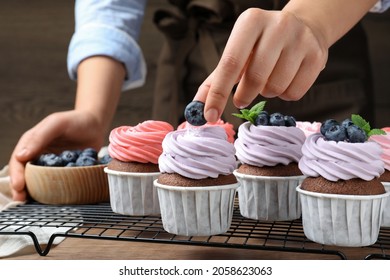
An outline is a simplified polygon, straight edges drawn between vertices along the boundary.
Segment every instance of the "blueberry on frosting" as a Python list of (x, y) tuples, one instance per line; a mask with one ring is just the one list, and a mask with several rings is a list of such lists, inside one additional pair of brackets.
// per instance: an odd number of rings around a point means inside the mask
[(378, 129), (372, 129), (369, 123), (360, 116), (353, 114), (351, 118), (344, 119), (341, 123), (333, 119), (329, 119), (324, 122), (321, 126), (320, 131), (326, 140), (330, 141), (334, 141), (338, 142), (341, 141), (353, 143), (362, 143), (366, 142), (369, 137), (373, 135), (378, 135), (385, 134), (384, 130)]
[(266, 101), (261, 101), (253, 106), (252, 108), (248, 109), (243, 109), (239, 111), (241, 112), (232, 114), (237, 117), (248, 121), (256, 126), (277, 126), (296, 127), (296, 121), (293, 116), (284, 115), (279, 112), (275, 112), (271, 114), (264, 110), (265, 105)]

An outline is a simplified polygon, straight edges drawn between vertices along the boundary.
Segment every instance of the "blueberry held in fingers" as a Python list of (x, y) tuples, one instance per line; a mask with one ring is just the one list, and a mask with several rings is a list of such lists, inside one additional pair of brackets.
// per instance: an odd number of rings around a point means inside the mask
[(195, 126), (200, 126), (206, 124), (207, 122), (204, 116), (204, 108), (205, 104), (203, 102), (199, 101), (191, 101), (186, 107), (184, 113), (185, 118), (188, 123)]

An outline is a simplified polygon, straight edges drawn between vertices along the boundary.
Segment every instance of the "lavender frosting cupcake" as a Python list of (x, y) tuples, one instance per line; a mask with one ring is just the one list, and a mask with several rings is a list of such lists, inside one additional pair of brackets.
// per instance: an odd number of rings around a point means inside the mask
[(298, 167), (298, 162), (302, 155), (301, 148), (306, 138), (304, 132), (300, 129), (294, 126), (279, 126), (257, 125), (250, 122), (245, 122), (239, 128), (238, 133), (238, 137), (235, 142), (236, 155), (241, 164), (240, 166), (234, 173), (241, 185), (238, 191), (239, 203), (240, 211), (243, 216), (252, 219), (274, 221), (291, 220), (298, 219), (301, 215), (301, 209), (298, 196), (295, 189), (301, 183), (304, 178)]
[[(383, 185), (378, 178), (384, 171), (384, 164), (381, 158), (382, 149), (378, 144), (368, 141), (363, 137), (360, 142), (354, 142), (350, 137), (352, 133), (346, 135), (345, 139), (332, 140), (325, 137), (323, 133), (317, 133), (308, 137), (302, 149), (303, 155), (299, 163), (300, 169), (307, 177), (297, 189), (300, 195), (302, 207), (302, 217), (304, 233), (311, 240), (323, 244), (355, 247), (360, 246), (367, 246), (376, 242), (381, 224), (384, 204), (390, 194), (385, 192)], [(332, 130), (342, 129), (339, 125)]]
[(166, 135), (163, 144), (163, 152), (159, 159), (160, 176), (155, 182), (159, 198), (163, 226), (166, 231), (174, 234), (190, 236), (206, 236), (224, 233), (228, 230), (231, 224), (235, 194), (238, 187), (238, 183), (233, 173), (237, 166), (235, 156), (235, 149), (232, 143), (228, 143), (226, 131), (220, 126), (200, 126), (177, 130)]

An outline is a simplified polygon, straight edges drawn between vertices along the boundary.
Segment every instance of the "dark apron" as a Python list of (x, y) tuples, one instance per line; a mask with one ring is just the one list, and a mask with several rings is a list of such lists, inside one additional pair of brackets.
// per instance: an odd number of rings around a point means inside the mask
[[(183, 115), (184, 108), (193, 98), (199, 86), (214, 69), (218, 62), (233, 26), (238, 15), (248, 8), (256, 7), (268, 10), (280, 10), (284, 5), (283, 1), (240, 0), (169, 0), (169, 7), (155, 11), (154, 21), (159, 30), (163, 32), (165, 40), (157, 65), (157, 71), (152, 118), (169, 122), (175, 126), (184, 120)], [(373, 105), (374, 107), (370, 65), (368, 55), (368, 46), (365, 32), (361, 25), (357, 24), (351, 31), (330, 48), (328, 61), (326, 67), (320, 74), (315, 83), (306, 95), (298, 101), (287, 102), (277, 98), (267, 99), (266, 111), (271, 112), (280, 112), (284, 114), (295, 116), (296, 120), (315, 121), (323, 121), (329, 118), (340, 120), (348, 117), (352, 114), (359, 114), (372, 124), (374, 120)], [(226, 121), (230, 121), (237, 128), (241, 121), (230, 114), (238, 111), (229, 99), (222, 118)], [(254, 103), (264, 99), (260, 96)]]

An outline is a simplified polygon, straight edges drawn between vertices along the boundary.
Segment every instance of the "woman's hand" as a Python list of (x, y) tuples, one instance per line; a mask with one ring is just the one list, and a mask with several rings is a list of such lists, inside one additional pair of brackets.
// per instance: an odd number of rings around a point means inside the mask
[(292, 13), (283, 11), (268, 11), (252, 8), (242, 13), (236, 22), (219, 63), (214, 71), (200, 87), (194, 99), (205, 102), (205, 116), (208, 121), (216, 121), (221, 115), (234, 85), (238, 83), (233, 100), (235, 106), (239, 108), (247, 107), (259, 94), (267, 98), (278, 97), (284, 100), (298, 100), (307, 92), (325, 66), (328, 54), (328, 47), (319, 33), (317, 34), (309, 27)]
[(111, 58), (103, 56), (95, 56), (87, 59), (80, 63), (78, 70), (78, 83), (76, 96), (75, 109), (69, 111), (53, 113), (45, 118), (32, 128), (24, 133), (18, 142), (11, 156), (9, 164), (9, 169), (11, 180), (11, 184), (14, 200), (23, 201), (27, 198), (24, 173), (25, 165), (28, 161), (32, 160), (41, 154), (47, 152), (59, 153), (67, 149), (80, 149), (89, 147), (99, 150), (103, 144), (106, 136), (111, 124), (117, 106), (121, 91), (122, 84), (125, 76), (125, 70), (122, 63)]
[(268, 11), (254, 8), (244, 11), (236, 21), (220, 61), (214, 71), (204, 82), (200, 87), (194, 99), (205, 102), (205, 117), (207, 121), (214, 122), (220, 117), (235, 84), (239, 83), (233, 98), (234, 105), (239, 108), (247, 107), (255, 98), (259, 94), (266, 98), (277, 97), (287, 101), (298, 100), (304, 95), (313, 84), (321, 71), (325, 68), (327, 60), (329, 47), (344, 35), (374, 6), (377, 0), (290, 0), (282, 11)]
[(24, 133), (18, 142), (11, 156), (9, 163), (9, 170), (10, 174), (13, 199), (18, 201), (22, 201), (26, 200), (25, 180), (24, 173), (26, 163), (37, 158), (40, 154), (48, 152), (59, 153), (67, 149), (78, 149), (90, 147), (99, 150), (103, 144), (105, 135), (105, 130), (100, 128), (99, 124), (93, 115), (85, 111), (79, 111), (73, 110), (71, 111), (53, 113), (45, 118), (35, 126)]

